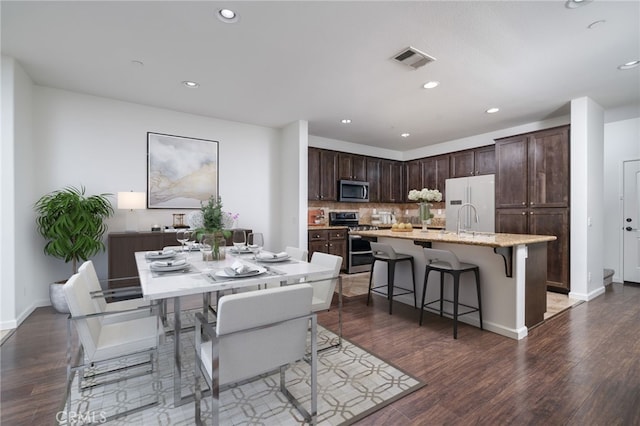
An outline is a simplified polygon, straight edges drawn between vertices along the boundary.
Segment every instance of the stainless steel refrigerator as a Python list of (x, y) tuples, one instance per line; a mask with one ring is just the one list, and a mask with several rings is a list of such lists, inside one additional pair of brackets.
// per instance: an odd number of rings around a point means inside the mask
[(478, 217), (478, 223), (475, 222), (475, 216), (472, 208), (464, 207), (460, 215), (460, 228), (473, 231), (490, 232), (495, 232), (495, 174), (478, 176), (447, 179), (445, 183), (446, 213), (446, 231), (457, 231), (458, 213), (462, 205), (470, 203), (476, 208)]

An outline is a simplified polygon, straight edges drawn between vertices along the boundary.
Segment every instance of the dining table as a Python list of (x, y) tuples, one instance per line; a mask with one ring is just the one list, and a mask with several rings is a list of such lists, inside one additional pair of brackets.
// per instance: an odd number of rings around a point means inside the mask
[[(179, 406), (190, 401), (192, 396), (182, 397), (182, 384), (181, 333), (182, 329), (181, 314), (181, 297), (196, 295), (203, 295), (202, 313), (208, 319), (210, 294), (221, 294), (272, 286), (277, 286), (304, 281), (313, 284), (313, 280), (328, 279), (338, 279), (341, 285), (340, 277), (333, 277), (334, 272), (331, 268), (273, 253), (271, 257), (268, 251), (263, 251), (258, 257), (248, 251), (233, 252), (233, 248), (226, 248), (224, 258), (219, 260), (204, 260), (203, 254), (198, 250), (188, 250), (182, 251), (180, 247), (165, 247), (164, 250), (136, 252), (135, 257), (143, 298), (152, 302), (162, 303), (173, 298), (174, 330), (174, 406)], [(341, 318), (342, 293), (340, 284), (339, 297), (339, 314)], [(244, 272), (236, 275), (235, 270)]]

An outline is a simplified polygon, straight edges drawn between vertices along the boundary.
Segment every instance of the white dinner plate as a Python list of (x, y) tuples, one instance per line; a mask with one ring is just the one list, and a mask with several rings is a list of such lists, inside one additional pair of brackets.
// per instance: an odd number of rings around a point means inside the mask
[(168, 250), (164, 251), (157, 251), (147, 252), (145, 256), (149, 259), (165, 259), (173, 257), (176, 253), (175, 250)]
[(289, 255), (281, 257), (268, 257), (263, 255), (257, 257), (257, 261), (267, 263), (275, 263), (289, 260), (290, 256)]
[(160, 272), (164, 272), (175, 271), (185, 269), (189, 267), (189, 263), (180, 261), (176, 264), (168, 265), (167, 266), (161, 265), (157, 265), (151, 264), (150, 269), (153, 271)]
[(225, 278), (244, 278), (259, 275), (266, 272), (266, 269), (262, 267), (257, 267), (257, 269), (255, 270), (250, 271), (246, 273), (233, 275), (229, 275), (223, 270), (217, 271), (214, 276)]

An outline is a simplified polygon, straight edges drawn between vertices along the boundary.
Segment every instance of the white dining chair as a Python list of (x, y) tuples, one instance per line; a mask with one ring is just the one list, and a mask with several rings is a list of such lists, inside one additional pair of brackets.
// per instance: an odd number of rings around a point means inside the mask
[[(126, 311), (140, 307), (145, 307), (151, 304), (140, 297), (124, 300), (111, 302), (107, 302), (105, 295), (116, 296), (123, 295), (130, 296), (135, 294), (132, 290), (128, 288), (122, 292), (118, 292), (117, 289), (106, 293), (102, 288), (93, 264), (91, 260), (86, 260), (78, 269), (78, 273), (83, 277), (97, 311), (102, 313), (121, 311)], [(126, 316), (129, 320), (138, 317), (148, 316), (146, 311), (135, 311), (129, 313), (105, 316), (101, 317), (101, 321), (108, 323), (122, 320), (121, 316)]]
[[(317, 325), (316, 316), (311, 310), (313, 290), (309, 284), (297, 284), (254, 292), (226, 295), (220, 298), (215, 329), (209, 324), (201, 313), (196, 313), (195, 352), (196, 357), (195, 370), (195, 396), (196, 424), (202, 424), (201, 411), (202, 394), (200, 376), (204, 377), (211, 391), (213, 424), (219, 424), (220, 390), (227, 385), (246, 380), (279, 368), (280, 372), (280, 390), (295, 406), (308, 423), (315, 424), (317, 415)], [(285, 369), (290, 364), (304, 359), (308, 354), (310, 365), (310, 413), (285, 387)], [(309, 321), (311, 324), (311, 354), (306, 352)]]
[[(90, 296), (88, 287), (82, 275), (78, 273), (72, 276), (63, 287), (64, 292), (70, 311), (67, 323), (67, 379), (70, 383), (74, 373), (78, 373), (78, 391), (152, 373), (157, 371), (158, 346), (163, 333), (157, 314), (152, 307), (137, 308), (148, 312), (146, 317), (107, 323), (100, 320), (103, 316), (117, 315), (122, 319), (121, 312), (100, 312)], [(129, 363), (120, 360), (113, 369), (85, 375), (85, 369), (109, 362), (115, 363), (118, 359), (131, 356)], [(80, 356), (76, 358), (79, 364), (74, 364), (71, 353), (73, 344), (72, 325), (74, 325), (80, 345)], [(116, 414), (118, 416), (158, 404), (158, 398), (153, 402)], [(118, 373), (114, 379), (95, 382), (98, 377), (106, 377), (111, 373)], [(70, 384), (67, 389), (67, 411), (71, 413)], [(125, 376), (121, 374), (124, 370), (135, 369), (135, 373)], [(83, 387), (83, 380), (93, 379), (89, 385)], [(142, 356), (148, 356), (150, 360), (139, 362)], [(138, 371), (145, 366), (149, 367), (143, 371)], [(133, 310), (123, 312), (133, 312)]]
[(311, 259), (310, 263), (326, 267), (331, 268), (332, 272), (314, 280), (313, 287), (314, 292), (313, 296), (312, 309), (315, 312), (329, 310), (338, 280), (333, 278), (339, 277), (341, 267), (343, 259), (339, 256), (318, 252), (314, 252)]
[(287, 246), (284, 251), (293, 259), (303, 261), (308, 261), (308, 251), (300, 248), (291, 246)]

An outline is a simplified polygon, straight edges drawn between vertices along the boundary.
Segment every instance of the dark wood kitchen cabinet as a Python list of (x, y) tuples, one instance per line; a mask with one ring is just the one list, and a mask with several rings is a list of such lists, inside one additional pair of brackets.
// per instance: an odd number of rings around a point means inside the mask
[(380, 172), (380, 167), (381, 161), (379, 158), (369, 157), (366, 160), (366, 166), (367, 180), (369, 184), (369, 202), (380, 202), (380, 190), (381, 186), (380, 181), (381, 177)]
[(367, 181), (367, 160), (365, 156), (343, 153), (338, 153), (338, 178), (340, 179), (360, 181)]
[(569, 200), (570, 177), (569, 170), (569, 126), (560, 127), (496, 140), (495, 150), (496, 166), (496, 232), (507, 233), (520, 233), (546, 235), (555, 235), (558, 240), (548, 243), (547, 270), (547, 285), (549, 290), (567, 293), (570, 289), (570, 243)]
[(413, 189), (419, 190), (423, 188), (423, 159), (417, 159), (405, 163), (406, 175), (406, 180), (407, 184), (406, 189), (406, 193)]
[(309, 261), (315, 251), (335, 255), (343, 258), (342, 267), (343, 271), (347, 266), (347, 248), (348, 228), (340, 229), (330, 229), (308, 230), (308, 243)]
[(334, 151), (312, 148), (308, 148), (308, 200), (337, 201), (337, 195), (338, 153)]
[(404, 171), (403, 163), (398, 161), (390, 160), (381, 160), (380, 181), (380, 202), (386, 202), (399, 203), (405, 200), (404, 187), (403, 183)]
[(495, 149), (494, 145), (450, 153), (450, 158), (451, 178), (464, 177), (489, 174), (495, 173)]
[(496, 208), (520, 208), (524, 207), (539, 208), (560, 207), (565, 208), (569, 207), (569, 130), (568, 125), (558, 128), (497, 140), (495, 149), (496, 163)]
[(445, 201), (445, 183), (446, 179), (450, 178), (450, 157), (449, 153), (444, 155), (441, 155), (422, 159), (423, 163), (423, 184), (421, 188), (437, 189), (443, 194), (443, 201)]

